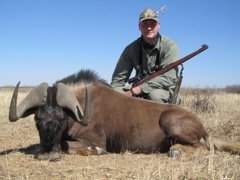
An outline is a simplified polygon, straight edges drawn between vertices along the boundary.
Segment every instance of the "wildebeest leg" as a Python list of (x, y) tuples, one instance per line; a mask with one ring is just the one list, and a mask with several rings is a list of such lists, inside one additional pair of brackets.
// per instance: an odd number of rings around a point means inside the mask
[(70, 154), (74, 154), (87, 155), (85, 156), (90, 155), (98, 155), (107, 154), (107, 151), (99, 147), (93, 147), (84, 145), (77, 141), (63, 141), (65, 142), (61, 142), (62, 149), (67, 150), (65, 151)]
[(183, 152), (189, 153), (197, 150), (198, 149), (205, 149), (205, 145), (200, 142), (200, 139), (206, 135), (206, 132), (202, 124), (198, 118), (194, 116), (186, 116), (179, 114), (181, 115), (176, 116), (174, 112), (170, 111), (169, 112), (163, 113), (160, 119), (160, 125), (163, 129), (167, 138), (172, 141), (172, 146), (170, 149), (170, 156), (174, 156)]
[(187, 154), (193, 153), (199, 151), (207, 150), (206, 146), (200, 142), (193, 145), (194, 146), (180, 144), (176, 144), (171, 147), (168, 153), (169, 156), (171, 157), (175, 157), (179, 155), (184, 152), (185, 153), (189, 153)]

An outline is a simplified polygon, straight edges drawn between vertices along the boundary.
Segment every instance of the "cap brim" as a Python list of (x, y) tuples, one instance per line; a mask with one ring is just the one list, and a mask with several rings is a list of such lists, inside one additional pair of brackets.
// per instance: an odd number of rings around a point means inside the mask
[(144, 17), (146, 18), (142, 18), (139, 22), (141, 22), (145, 20), (153, 20), (158, 21), (158, 19), (156, 18), (148, 17)]

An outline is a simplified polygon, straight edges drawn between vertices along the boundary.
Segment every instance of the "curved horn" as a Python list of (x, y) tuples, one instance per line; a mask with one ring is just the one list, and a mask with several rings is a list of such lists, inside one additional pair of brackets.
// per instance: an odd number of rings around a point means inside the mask
[[(34, 107), (37, 107), (42, 105), (46, 102), (48, 85), (47, 83), (43, 83), (34, 88), (22, 101), (17, 108), (17, 99), (20, 82), (19, 81), (14, 90), (14, 91), (11, 102), (9, 112), (9, 120), (12, 122), (16, 121), (22, 117), (23, 117), (25, 112), (30, 109)], [(30, 114), (26, 114), (28, 115), (32, 114), (31, 112)]]
[[(88, 125), (88, 122), (86, 117), (84, 117), (84, 113), (81, 106), (78, 101), (76, 97), (73, 92), (70, 91), (68, 87), (64, 84), (62, 83), (58, 83), (57, 86), (57, 97), (56, 97), (58, 105), (62, 106), (63, 107), (67, 108), (73, 112), (78, 121), (84, 125)], [(86, 113), (86, 109), (85, 107), (85, 111)]]
[(90, 104), (89, 99), (87, 86), (85, 84), (85, 105), (84, 116), (82, 120), (82, 121), (87, 123), (88, 125), (89, 121), (89, 114)]

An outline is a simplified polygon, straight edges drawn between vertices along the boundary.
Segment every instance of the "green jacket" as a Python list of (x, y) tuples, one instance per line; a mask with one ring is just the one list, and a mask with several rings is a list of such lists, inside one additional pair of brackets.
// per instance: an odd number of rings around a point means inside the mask
[[(125, 86), (128, 80), (131, 75), (133, 68), (136, 70), (139, 64), (139, 59), (140, 43), (142, 47), (142, 64), (143, 70), (149, 70), (156, 65), (156, 61), (157, 55), (159, 58), (160, 68), (162, 68), (178, 60), (179, 60), (179, 52), (177, 44), (172, 40), (165, 36), (161, 35), (157, 43), (153, 49), (149, 50), (144, 48), (141, 42), (141, 38), (139, 38), (127, 46), (124, 50), (119, 59), (113, 74), (112, 79), (111, 86), (114, 88), (118, 87)], [(178, 72), (178, 68), (175, 68), (163, 74), (158, 76), (147, 82), (146, 82), (139, 86), (144, 93), (149, 93), (153, 89), (157, 89), (162, 88), (160, 89), (170, 90), (175, 88), (176, 80)], [(157, 54), (158, 51), (160, 51), (158, 55)]]

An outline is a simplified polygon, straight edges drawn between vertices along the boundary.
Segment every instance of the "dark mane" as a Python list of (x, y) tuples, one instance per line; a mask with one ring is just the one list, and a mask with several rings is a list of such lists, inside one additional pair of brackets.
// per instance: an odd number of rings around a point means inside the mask
[(103, 79), (99, 77), (97, 73), (91, 70), (87, 69), (88, 70), (81, 70), (77, 73), (70, 75), (60, 80), (56, 81), (56, 84), (55, 82), (54, 86), (58, 83), (60, 82), (65, 84), (67, 85), (84, 84), (89, 84), (97, 82), (104, 84), (109, 86), (109, 85), (106, 80)]

